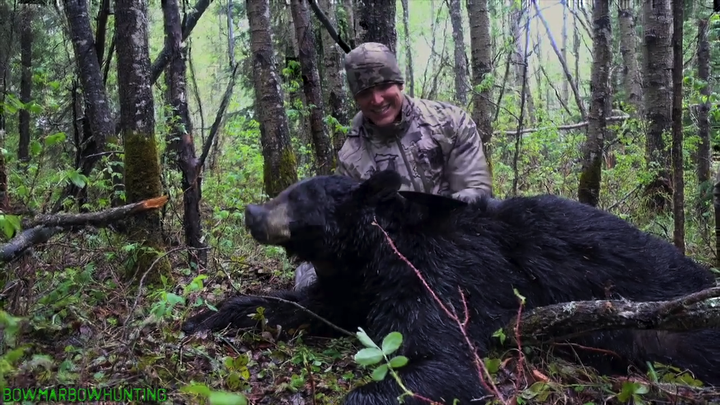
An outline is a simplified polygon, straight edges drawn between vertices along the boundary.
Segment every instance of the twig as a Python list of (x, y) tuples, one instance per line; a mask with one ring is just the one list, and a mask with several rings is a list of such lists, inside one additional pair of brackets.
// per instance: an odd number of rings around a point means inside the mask
[[(478, 375), (481, 382), (488, 391), (492, 392), (500, 399), (503, 404), (507, 402), (494, 383), (489, 373), (482, 360), (477, 354), (477, 350), (471, 341), (463, 324), (455, 313), (448, 310), (448, 309), (429, 286), (420, 272), (403, 254), (398, 251), (394, 243), (385, 230), (374, 220), (372, 225), (377, 226), (384, 235), (388, 243), (396, 255), (402, 259), (407, 265), (411, 267), (422, 283), (445, 313), (458, 324), (459, 329), (475, 358), (475, 362), (478, 369)], [(461, 290), (460, 292), (464, 308), (468, 307)], [(466, 310), (465, 323), (469, 320), (469, 312)], [(483, 377), (483, 373), (487, 375), (487, 380)]]

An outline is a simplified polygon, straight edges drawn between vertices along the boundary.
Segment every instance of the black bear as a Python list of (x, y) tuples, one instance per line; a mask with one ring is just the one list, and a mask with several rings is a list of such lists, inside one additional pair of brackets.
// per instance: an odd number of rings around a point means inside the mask
[[(470, 350), (458, 327), (437, 304), (433, 294), (464, 318), (460, 289), (468, 305), (468, 335), (482, 359), (498, 341), (490, 335), (517, 314), (519, 304), (514, 288), (526, 298), (526, 311), (539, 306), (579, 300), (619, 298), (636, 301), (667, 300), (716, 285), (712, 273), (681, 254), (673, 245), (641, 231), (614, 215), (571, 200), (549, 195), (467, 204), (445, 197), (400, 191), (400, 176), (392, 171), (380, 171), (362, 183), (342, 176), (319, 176), (296, 183), (264, 205), (247, 205), (245, 212), (246, 226), (258, 243), (282, 246), (290, 256), (313, 263), (319, 276), (315, 283), (300, 291), (278, 291), (276, 296), (299, 304), (336, 325), (353, 332), (360, 326), (378, 343), (391, 331), (400, 331), (405, 338), (399, 352), (410, 359), (398, 372), (406, 388), (438, 402), (485, 403), (480, 399), (488, 394), (481, 383)], [(586, 356), (591, 365), (625, 373), (627, 365), (658, 361), (689, 369), (706, 383), (720, 384), (720, 332), (712, 330), (682, 333), (625, 330), (598, 333), (574, 342), (616, 352), (632, 363)], [(206, 310), (188, 320), (182, 327), (187, 334), (199, 329), (219, 330), (228, 326), (251, 327), (257, 322), (247, 316), (262, 305), (270, 325), (281, 325), (286, 330), (306, 325), (312, 335), (338, 335), (332, 327), (294, 305), (266, 298), (240, 296), (223, 301), (217, 312)], [(389, 378), (361, 386), (346, 394), (344, 405), (382, 405), (396, 403), (401, 391), (394, 379)], [(398, 254), (402, 254), (422, 275), (422, 280)], [(425, 403), (407, 397), (405, 403)]]

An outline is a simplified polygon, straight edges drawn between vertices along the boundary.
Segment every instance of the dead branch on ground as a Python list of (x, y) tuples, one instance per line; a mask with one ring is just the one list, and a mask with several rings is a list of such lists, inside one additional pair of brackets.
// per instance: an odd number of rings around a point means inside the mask
[(162, 207), (168, 200), (167, 195), (97, 212), (74, 214), (65, 214), (43, 215), (22, 222), (24, 230), (7, 243), (0, 246), (0, 262), (9, 262), (31, 247), (45, 242), (56, 234), (66, 231), (75, 227), (84, 226), (105, 227), (110, 223), (134, 214)]

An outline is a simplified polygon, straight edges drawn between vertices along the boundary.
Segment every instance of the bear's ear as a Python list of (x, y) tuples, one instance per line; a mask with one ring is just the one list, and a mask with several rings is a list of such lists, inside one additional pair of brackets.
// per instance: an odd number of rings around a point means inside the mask
[(424, 207), (433, 216), (443, 216), (456, 209), (464, 207), (468, 205), (466, 202), (445, 196), (419, 192), (411, 191), (400, 191), (399, 194), (410, 202)]
[(395, 170), (384, 170), (375, 173), (369, 178), (359, 185), (355, 192), (356, 200), (372, 204), (390, 199), (396, 195), (402, 184), (401, 176)]

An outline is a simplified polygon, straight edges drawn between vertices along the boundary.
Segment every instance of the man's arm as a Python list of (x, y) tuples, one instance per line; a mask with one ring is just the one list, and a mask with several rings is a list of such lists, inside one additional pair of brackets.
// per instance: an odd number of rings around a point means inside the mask
[(476, 125), (467, 113), (463, 112), (456, 117), (457, 123), (455, 139), (446, 164), (446, 176), (453, 198), (468, 202), (478, 199), (483, 195), (492, 196), (492, 181), (484, 152), (481, 138), (477, 130)]

